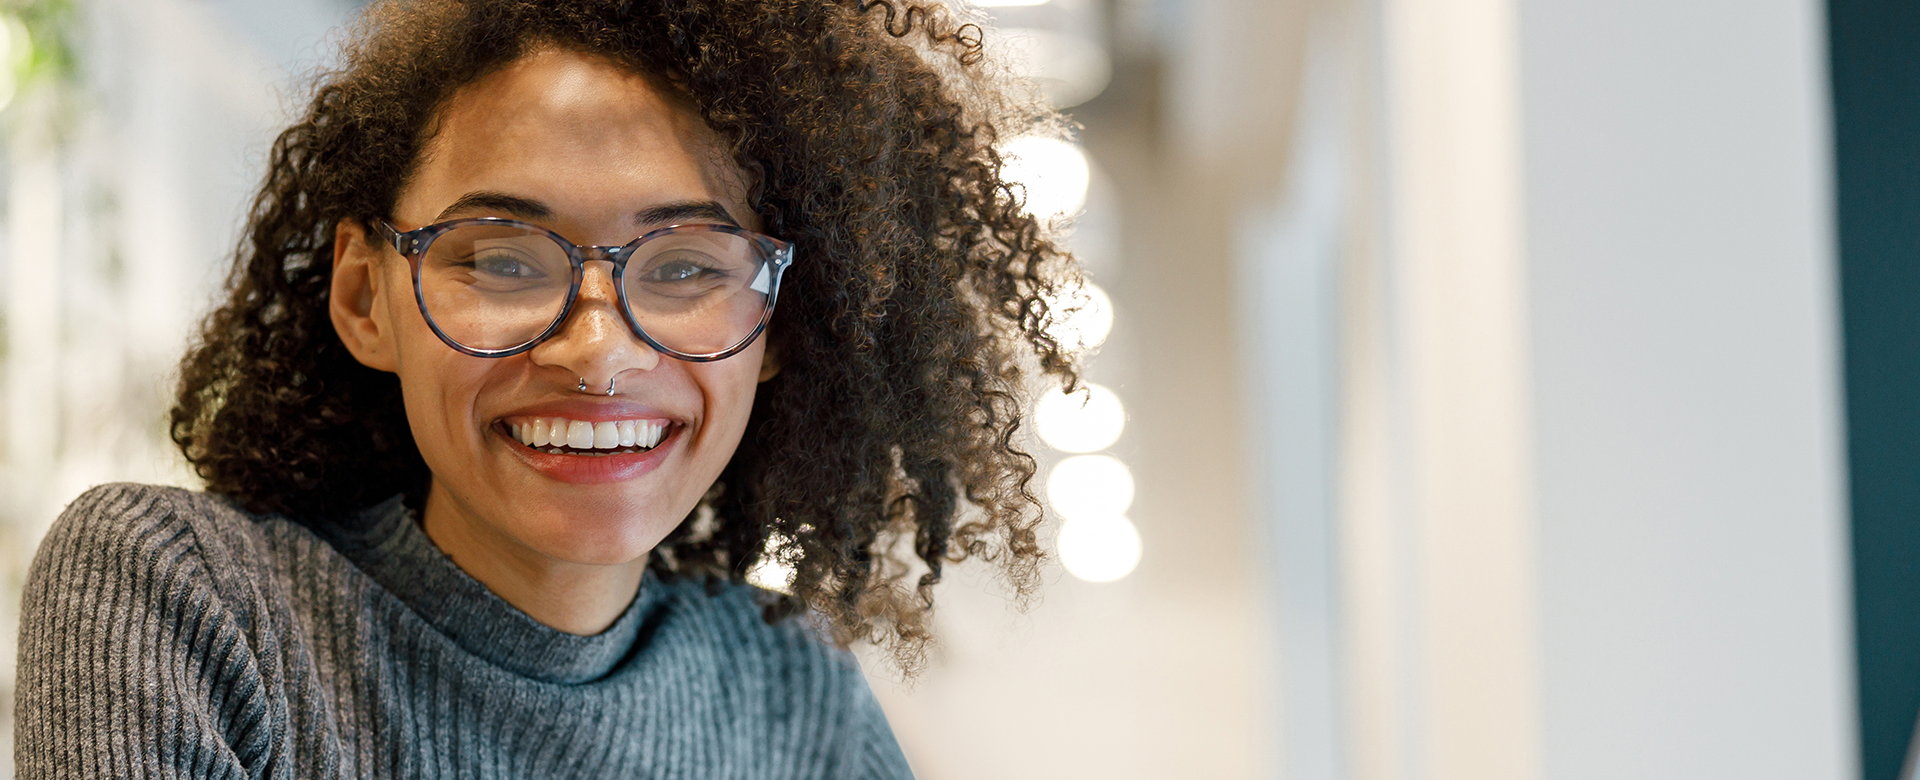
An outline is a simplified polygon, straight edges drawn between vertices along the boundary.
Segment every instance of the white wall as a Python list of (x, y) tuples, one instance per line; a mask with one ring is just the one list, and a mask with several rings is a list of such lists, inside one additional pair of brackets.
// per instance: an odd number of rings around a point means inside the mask
[(1855, 775), (1845, 508), (1823, 3), (1812, 0), (1522, 0), (1520, 25), (1527, 196), (1526, 218), (1536, 436), (1545, 773), (1551, 778), (1841, 778)]
[(1777, 778), (1799, 780), (1855, 777), (1851, 655), (1823, 11), (1818, 0), (1763, 0), (1735, 5), (1697, 0), (1302, 0), (1312, 10), (1304, 92), (1291, 139), (1273, 133), (1271, 143), (1292, 151), (1278, 208), (1247, 210), (1239, 235), (1245, 321), (1270, 326), (1247, 342), (1249, 409), (1264, 435), (1253, 437), (1256, 511), (1275, 529), (1283, 778)]

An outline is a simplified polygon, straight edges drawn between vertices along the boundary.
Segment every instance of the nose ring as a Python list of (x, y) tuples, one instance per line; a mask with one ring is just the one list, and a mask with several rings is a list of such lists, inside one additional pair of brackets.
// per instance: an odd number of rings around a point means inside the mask
[[(588, 389), (587, 385), (583, 377), (579, 379), (576, 389), (579, 392), (585, 394), (597, 394)], [(609, 384), (603, 395), (611, 397), (615, 394), (615, 378), (610, 378)]]

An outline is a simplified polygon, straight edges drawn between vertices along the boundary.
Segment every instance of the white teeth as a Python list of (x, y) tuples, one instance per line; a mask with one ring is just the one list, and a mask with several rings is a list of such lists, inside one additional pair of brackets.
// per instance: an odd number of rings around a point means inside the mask
[(591, 423), (576, 420), (568, 422), (565, 431), (565, 444), (569, 447), (575, 449), (589, 449), (593, 447), (593, 427)]
[(526, 446), (556, 454), (561, 453), (560, 446), (575, 450), (601, 449), (606, 450), (635, 447), (648, 450), (659, 445), (668, 427), (664, 421), (626, 420), (591, 422), (558, 418), (532, 418), (522, 422), (507, 424), (509, 435)]

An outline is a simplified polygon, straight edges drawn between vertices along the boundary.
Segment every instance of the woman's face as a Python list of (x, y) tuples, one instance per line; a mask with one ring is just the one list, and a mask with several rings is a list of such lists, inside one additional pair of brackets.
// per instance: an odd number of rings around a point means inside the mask
[[(762, 338), (740, 354), (712, 363), (688, 363), (656, 353), (630, 331), (617, 306), (609, 262), (589, 262), (577, 303), (557, 334), (527, 353), (500, 359), (461, 355), (436, 338), (416, 306), (406, 260), (343, 222), (335, 267), (334, 320), (361, 362), (399, 375), (413, 437), (433, 474), (426, 523), (518, 557), (584, 564), (623, 564), (637, 562), (690, 512), (730, 459), (744, 430), (758, 382), (773, 373)], [(761, 229), (744, 204), (743, 178), (703, 122), (676, 98), (599, 57), (542, 49), (460, 90), (442, 111), (411, 180), (401, 193), (391, 219), (402, 232), (459, 217), (507, 217), (542, 225), (577, 244), (622, 245), (664, 224), (725, 223)], [(521, 444), (512, 427), (557, 418), (584, 423), (653, 424), (665, 434), (652, 450), (615, 455), (549, 454)]]

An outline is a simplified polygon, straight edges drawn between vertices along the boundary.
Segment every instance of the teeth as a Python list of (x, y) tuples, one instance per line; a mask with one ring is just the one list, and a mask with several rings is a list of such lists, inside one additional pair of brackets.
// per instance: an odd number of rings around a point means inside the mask
[(650, 449), (658, 445), (664, 437), (667, 425), (661, 421), (626, 420), (591, 422), (558, 418), (533, 418), (526, 421), (508, 424), (508, 429), (511, 436), (528, 447), (556, 454), (562, 453), (561, 447), (576, 450), (608, 450), (634, 447)]
[(568, 422), (565, 431), (565, 445), (574, 449), (589, 449), (593, 447), (593, 427), (591, 423), (576, 420)]

